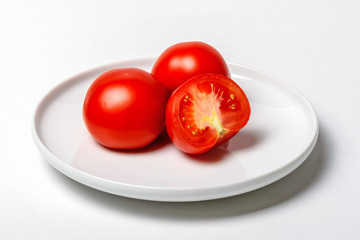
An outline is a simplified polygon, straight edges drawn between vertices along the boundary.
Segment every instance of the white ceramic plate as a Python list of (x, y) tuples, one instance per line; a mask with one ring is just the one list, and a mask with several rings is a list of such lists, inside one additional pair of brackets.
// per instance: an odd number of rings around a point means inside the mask
[(319, 128), (317, 119), (313, 109), (308, 100), (295, 89), (287, 84), (272, 78), (265, 74), (247, 67), (228, 63), (233, 79), (243, 88), (250, 101), (252, 112), (249, 124), (227, 143), (201, 156), (189, 156), (176, 149), (168, 140), (165, 134), (152, 144), (144, 149), (135, 151), (114, 151), (104, 148), (95, 142), (87, 132), (82, 119), (82, 106), (84, 97), (91, 82), (99, 75), (109, 69), (124, 67), (137, 67), (149, 71), (155, 59), (142, 59), (115, 63), (89, 70), (69, 79), (55, 88), (46, 95), (38, 106), (33, 117), (32, 128), (34, 140), (41, 153), (45, 156), (49, 163), (64, 174), (77, 181), (93, 188), (114, 194), (133, 198), (160, 201), (195, 201), (222, 198), (239, 194), (259, 188), (278, 180), (296, 169), (308, 156), (316, 143)]

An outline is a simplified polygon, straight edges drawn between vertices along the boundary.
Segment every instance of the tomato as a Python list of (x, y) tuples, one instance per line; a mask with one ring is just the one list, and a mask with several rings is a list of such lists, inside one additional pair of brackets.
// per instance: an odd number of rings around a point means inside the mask
[(251, 110), (249, 102), (243, 90), (232, 80), (225, 76), (217, 74), (204, 74), (192, 78), (175, 90), (169, 98), (166, 110), (166, 125), (169, 136), (176, 147), (184, 152), (192, 154), (201, 154), (223, 143), (231, 138), (242, 128), (246, 125), (249, 119)]
[(167, 89), (170, 94), (184, 82), (197, 75), (211, 73), (221, 74), (230, 77), (230, 73), (226, 63), (220, 53), (214, 48), (208, 44), (201, 42), (183, 42), (171, 46), (164, 51), (157, 59), (153, 67), (151, 72)]
[(108, 71), (99, 76), (90, 86), (86, 94), (83, 106), (83, 118), (86, 126), (90, 134), (101, 144), (107, 147), (117, 149), (135, 149), (143, 147), (149, 144), (157, 138), (165, 126), (165, 111), (167, 98), (167, 94), (165, 90), (150, 73), (140, 69), (134, 68), (123, 68)]

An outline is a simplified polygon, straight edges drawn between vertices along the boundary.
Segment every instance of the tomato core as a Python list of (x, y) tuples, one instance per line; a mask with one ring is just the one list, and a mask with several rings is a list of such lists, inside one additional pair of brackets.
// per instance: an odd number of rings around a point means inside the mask
[(229, 113), (238, 111), (238, 106), (240, 106), (235, 98), (234, 94), (219, 83), (210, 82), (198, 83), (196, 88), (192, 88), (183, 95), (179, 108), (180, 108), (179, 115), (183, 128), (190, 134), (194, 136), (198, 136), (202, 135), (210, 129), (215, 129), (217, 133), (220, 137), (229, 131), (224, 124), (223, 114), (224, 111)]

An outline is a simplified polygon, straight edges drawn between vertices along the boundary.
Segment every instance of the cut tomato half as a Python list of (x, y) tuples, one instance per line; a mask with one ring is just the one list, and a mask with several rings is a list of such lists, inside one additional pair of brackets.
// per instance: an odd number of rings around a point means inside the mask
[(174, 91), (170, 97), (167, 105), (166, 114), (166, 123), (169, 136), (178, 149), (184, 152), (191, 154), (201, 154), (223, 143), (231, 138), (242, 128), (246, 125), (249, 119), (251, 110), (249, 102), (244, 92), (239, 85), (229, 78), (219, 74), (205, 74), (196, 76), (187, 81)]

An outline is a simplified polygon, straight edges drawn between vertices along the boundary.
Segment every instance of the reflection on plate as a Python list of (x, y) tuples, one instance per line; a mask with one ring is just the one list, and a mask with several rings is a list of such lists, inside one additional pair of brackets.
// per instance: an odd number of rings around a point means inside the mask
[(305, 160), (312, 150), (316, 142), (318, 134), (318, 123), (313, 109), (307, 100), (297, 90), (283, 82), (274, 79), (258, 71), (235, 64), (228, 63), (233, 78), (244, 90), (250, 101), (252, 112), (248, 125), (228, 142), (200, 156), (191, 156), (178, 151), (168, 138), (165, 132), (153, 143), (144, 149), (133, 151), (117, 151), (104, 148), (95, 142), (88, 133), (82, 121), (82, 103), (88, 87), (97, 76), (109, 69), (124, 67), (139, 67), (149, 72), (155, 59), (141, 59), (116, 63), (89, 70), (66, 81), (55, 88), (44, 97), (35, 111), (32, 126), (34, 140), (38, 148), (52, 166), (71, 178), (93, 188), (118, 195), (134, 198), (161, 201), (195, 201), (221, 198), (239, 194), (259, 188), (280, 179), (294, 170)]

